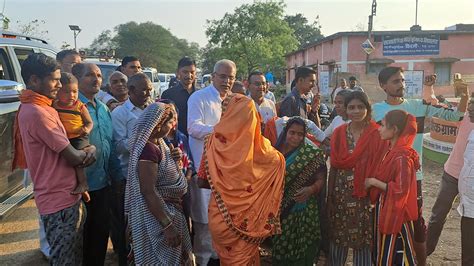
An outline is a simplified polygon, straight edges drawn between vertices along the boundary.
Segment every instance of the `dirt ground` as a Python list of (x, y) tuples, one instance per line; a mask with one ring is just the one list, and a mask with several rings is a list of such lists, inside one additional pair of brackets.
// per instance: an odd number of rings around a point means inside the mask
[[(38, 231), (38, 215), (34, 200), (30, 200), (14, 211), (10, 216), (0, 221), (0, 265), (48, 265), (47, 260), (44, 260), (39, 250)], [(437, 248), (435, 252), (428, 258), (428, 262), (433, 266), (444, 265), (461, 265), (460, 228), (460, 217), (454, 207), (450, 213), (446, 223)], [(442, 165), (437, 164), (427, 160), (424, 160), (423, 168), (425, 172), (424, 189), (425, 204), (424, 211), (424, 217), (428, 221), (431, 212), (431, 208), (437, 195), (441, 176), (443, 172)], [(107, 256), (106, 265), (117, 265), (116, 260), (109, 241), (109, 247)], [(324, 259), (323, 257), (318, 265), (324, 265)], [(453, 205), (457, 208), (457, 202)]]

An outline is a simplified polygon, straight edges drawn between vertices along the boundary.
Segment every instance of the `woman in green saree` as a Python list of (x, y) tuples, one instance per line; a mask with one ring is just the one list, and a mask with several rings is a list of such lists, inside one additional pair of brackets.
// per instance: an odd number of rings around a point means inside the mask
[(273, 237), (272, 242), (272, 265), (312, 265), (319, 256), (320, 244), (321, 239), (317, 199), (316, 197), (324, 186), (327, 172), (326, 164), (323, 151), (318, 149), (311, 145), (305, 144), (306, 126), (305, 121), (298, 117), (294, 117), (289, 120), (276, 145), (278, 150), (285, 155), (286, 162), (285, 185), (284, 194), (281, 206), (281, 221), (282, 233)]

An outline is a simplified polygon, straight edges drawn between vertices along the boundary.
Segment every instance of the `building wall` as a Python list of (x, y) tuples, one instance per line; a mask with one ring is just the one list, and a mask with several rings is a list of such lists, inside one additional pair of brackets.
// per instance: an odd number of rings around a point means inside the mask
[[(354, 75), (359, 79), (364, 89), (376, 99), (382, 98), (386, 95), (379, 95), (383, 92), (377, 84), (377, 73), (365, 74), (366, 70), (366, 53), (362, 50), (361, 45), (367, 38), (366, 36), (339, 36), (338, 38), (318, 44), (312, 47), (308, 47), (305, 51), (292, 55), (287, 58), (287, 67), (291, 68), (295, 66), (309, 65), (331, 61), (335, 61), (336, 67), (332, 68), (327, 66), (319, 66), (319, 71), (327, 71), (338, 72), (338, 77)], [(370, 59), (391, 59), (396, 61), (390, 65), (396, 66), (400, 66), (407, 70), (423, 70), (425, 75), (435, 73), (435, 63), (431, 62), (430, 58), (456, 58), (461, 60), (450, 64), (450, 74), (451, 78), (455, 73), (461, 73), (463, 79), (471, 85), (474, 85), (474, 33), (470, 34), (454, 34), (448, 35), (448, 40), (440, 40), (440, 55), (395, 56), (387, 57), (383, 56), (383, 51), (382, 42), (372, 42), (375, 48), (374, 52), (370, 55)], [(444, 85), (442, 86), (435, 86), (435, 93), (444, 95), (448, 97), (454, 95), (452, 85)], [(287, 72), (287, 85), (294, 79), (295, 68)], [(334, 85), (336, 75), (332, 75), (332, 85)]]

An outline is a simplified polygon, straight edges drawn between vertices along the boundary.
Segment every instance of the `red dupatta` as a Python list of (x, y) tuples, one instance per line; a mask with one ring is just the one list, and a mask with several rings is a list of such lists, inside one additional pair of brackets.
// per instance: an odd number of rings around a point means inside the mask
[(338, 169), (350, 170), (354, 170), (354, 183), (353, 196), (359, 198), (367, 196), (367, 192), (364, 186), (365, 178), (374, 176), (378, 166), (388, 148), (388, 141), (381, 140), (378, 130), (378, 126), (372, 119), (361, 135), (353, 151), (351, 152), (348, 147), (346, 131), (349, 124), (342, 125), (336, 128), (331, 139), (331, 166)]
[(376, 176), (377, 179), (387, 184), (387, 188), (385, 192), (373, 186), (370, 190), (370, 197), (372, 202), (376, 202), (382, 192), (384, 194), (383, 203), (379, 216), (379, 231), (384, 234), (395, 234), (400, 232), (402, 224), (408, 221), (412, 221), (418, 219), (416, 171), (420, 168), (419, 155), (412, 147), (417, 131), (417, 126), (415, 116), (408, 114), (405, 128), (393, 148), (387, 154), (379, 166)]

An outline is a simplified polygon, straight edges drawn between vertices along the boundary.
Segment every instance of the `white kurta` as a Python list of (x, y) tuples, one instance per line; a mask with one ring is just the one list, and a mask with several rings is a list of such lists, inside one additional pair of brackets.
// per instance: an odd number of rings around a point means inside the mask
[(460, 198), (460, 203), (458, 209), (459, 214), (465, 217), (474, 218), (474, 129), (469, 135), (467, 145), (464, 154), (464, 164), (461, 171), (459, 178), (458, 185), (459, 194)]
[(129, 98), (123, 105), (119, 106), (112, 111), (111, 115), (112, 119), (113, 133), (113, 140), (115, 144), (115, 150), (117, 154), (123, 174), (126, 178), (128, 174), (128, 169), (129, 157), (130, 155), (128, 142), (132, 132), (132, 130), (138, 118), (143, 112), (143, 110), (133, 105)]
[(268, 122), (269, 120), (274, 118), (277, 114), (275, 105), (271, 100), (264, 98), (263, 97), (263, 102), (259, 105), (255, 102), (256, 109), (257, 109), (261, 116), (264, 123)]
[[(188, 109), (187, 128), (189, 136), (189, 143), (194, 162), (196, 167), (200, 166), (204, 144), (205, 137), (213, 132), (214, 126), (219, 122), (222, 111), (222, 100), (217, 89), (212, 84), (207, 87), (192, 94), (188, 101)], [(189, 187), (191, 199), (191, 218), (197, 222), (207, 224), (208, 222), (208, 207), (211, 191), (208, 189), (202, 189), (197, 186), (197, 180), (193, 179)]]

